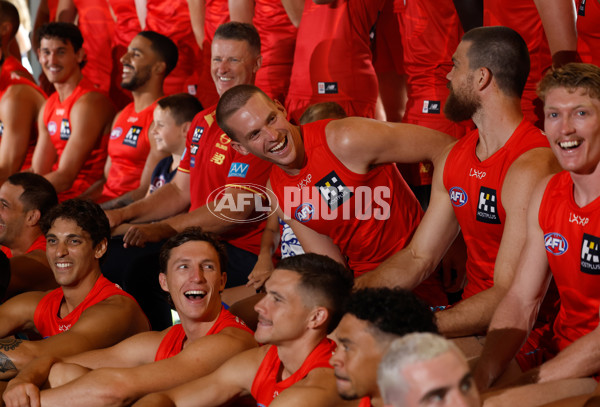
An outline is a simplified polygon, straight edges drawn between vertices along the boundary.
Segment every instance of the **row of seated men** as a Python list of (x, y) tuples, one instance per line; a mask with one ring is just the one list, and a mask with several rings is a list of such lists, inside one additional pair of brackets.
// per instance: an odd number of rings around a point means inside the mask
[[(535, 228), (528, 225), (526, 212), (533, 195), (541, 201), (544, 189), (535, 185), (559, 168), (547, 144), (554, 149), (559, 164), (571, 173), (574, 207), (567, 208), (569, 223), (593, 229), (586, 207), (596, 196), (583, 190), (592, 188), (594, 177), (581, 181), (579, 175), (593, 175), (594, 157), (579, 168), (593, 136), (562, 120), (593, 116), (594, 109), (564, 113), (566, 93), (548, 109), (546, 128), (550, 143), (522, 117), (519, 100), (527, 77), (529, 60), (526, 44), (514, 31), (500, 27), (474, 30), (466, 34), (453, 56), (454, 68), (448, 76), (451, 92), (444, 111), (453, 120), (473, 119), (478, 129), (455, 145), (448, 136), (416, 126), (385, 123), (356, 118), (316, 123), (299, 128), (288, 123), (284, 108), (252, 86), (231, 87), (237, 82), (223, 74), (215, 80), (223, 86), (219, 106), (202, 113), (190, 126), (186, 152), (172, 181), (134, 204), (106, 213), (114, 226), (125, 221), (160, 220), (189, 208), (192, 212), (149, 224), (123, 226), (124, 240), (111, 239), (108, 264), (112, 255), (118, 272), (103, 271), (135, 295), (146, 311), (160, 306), (158, 298), (144, 299), (158, 281), (156, 253), (149, 245), (174, 235), (190, 224), (219, 233), (227, 241), (231, 287), (245, 283), (256, 259), (247, 256), (253, 251), (237, 247), (246, 244), (262, 255), (261, 270), (254, 269), (252, 285), (262, 285), (271, 271), (272, 241), (257, 245), (260, 232), (241, 220), (261, 219), (262, 199), (279, 202), (278, 215), (289, 223), (305, 251), (322, 253), (349, 265), (357, 277), (356, 285), (398, 285), (413, 288), (430, 275), (461, 227), (468, 251), (467, 284), (462, 302), (435, 315), (440, 331), (448, 336), (464, 336), (484, 332), (501, 300), (512, 312), (498, 311), (497, 342), (479, 363), (482, 387), (490, 385), (506, 362), (498, 347), (520, 347), (543, 293), (547, 279), (545, 253), (529, 243), (528, 234), (536, 237)], [(596, 312), (580, 314), (580, 309), (596, 308), (584, 289), (592, 290), (592, 282), (556, 279), (563, 304), (552, 335), (539, 330), (541, 339), (557, 335), (544, 349), (525, 350), (521, 366), (543, 362), (554, 350), (573, 349), (521, 380), (544, 381), (594, 374), (593, 339), (577, 343), (582, 325), (591, 333), (597, 325)], [(392, 163), (421, 161), (427, 159), (439, 164), (429, 209), (418, 227), (422, 212)], [(545, 229), (559, 226), (542, 225), (540, 216), (540, 233), (548, 251), (560, 257), (570, 248), (581, 246), (581, 273), (594, 275), (597, 245), (592, 234), (582, 232), (577, 237)], [(222, 31), (242, 29), (245, 35), (213, 42), (213, 54), (238, 52), (245, 63), (238, 78), (246, 85), (253, 80), (258, 54), (246, 25), (228, 24)], [(569, 65), (564, 78), (592, 77), (592, 85), (571, 84), (558, 73), (548, 76), (549, 86), (581, 91), (595, 109), (593, 81), (596, 68), (590, 65)], [(435, 277), (417, 289), (433, 305), (444, 305), (445, 297)], [(63, 50), (75, 54), (71, 41), (61, 39)], [(207, 200), (218, 187), (224, 187), (218, 200)], [(63, 69), (60, 63), (47, 65), (59, 75)], [(535, 274), (524, 259), (534, 255)], [(507, 346), (506, 324), (515, 339)], [(147, 245), (139, 257), (132, 246)], [(538, 207), (530, 217), (536, 227)], [(222, 58), (228, 64), (239, 58), (230, 56)], [(269, 177), (268, 191), (259, 189)], [(152, 320), (161, 311), (147, 312)], [(542, 85), (542, 97), (548, 102), (548, 95)], [(551, 133), (553, 123), (563, 126)], [(270, 173), (266, 161), (275, 164)], [(569, 383), (566, 390), (580, 389)], [(585, 362), (572, 357), (577, 352)]]

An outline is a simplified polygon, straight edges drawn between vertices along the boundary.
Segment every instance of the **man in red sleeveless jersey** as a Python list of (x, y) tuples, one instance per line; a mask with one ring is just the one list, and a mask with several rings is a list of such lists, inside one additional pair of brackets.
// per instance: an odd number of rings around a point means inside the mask
[[(519, 262), (514, 282), (493, 317), (483, 353), (476, 370), (476, 377), (482, 389), (492, 385), (514, 355), (525, 372), (516, 384), (539, 383), (508, 391), (498, 396), (498, 402), (505, 405), (513, 399), (522, 405), (537, 405), (594, 388), (597, 381), (585, 377), (600, 373), (598, 313), (600, 302), (597, 294), (600, 281), (600, 255), (599, 248), (600, 222), (598, 218), (600, 187), (598, 180), (600, 157), (600, 68), (590, 64), (568, 64), (547, 74), (538, 86), (540, 97), (544, 102), (545, 127), (550, 146), (564, 171), (543, 180), (534, 190), (527, 216), (527, 237)], [(546, 327), (532, 329), (539, 303), (544, 296), (550, 278), (554, 279), (560, 295), (560, 309), (552, 328)], [(527, 342), (521, 346), (529, 334)]]
[(211, 374), (163, 393), (154, 394), (141, 399), (135, 406), (219, 406), (238, 396), (252, 395), (258, 406), (318, 405), (323, 406), (337, 405), (341, 400), (337, 397), (333, 372), (328, 362), (336, 344), (326, 337), (336, 326), (342, 314), (342, 302), (350, 293), (352, 282), (351, 274), (342, 265), (327, 257), (314, 254), (307, 254), (284, 258), (266, 284), (266, 296), (256, 305), (259, 321), (255, 335), (257, 341), (267, 346), (249, 350), (232, 358)]
[(36, 126), (38, 114), (45, 100), (45, 94), (35, 83), (30, 75), (17, 59), (9, 53), (9, 46), (13, 41), (19, 27), (19, 15), (16, 7), (7, 1), (3, 0), (0, 3), (0, 24), (3, 28), (1, 32), (0, 44), (1, 46), (0, 69), (0, 184), (5, 181), (8, 176), (19, 171), (30, 167), (34, 149), (37, 139), (37, 130)]
[(0, 270), (0, 297), (7, 298), (26, 291), (52, 289), (57, 285), (46, 257), (46, 239), (40, 227), (41, 219), (51, 208), (58, 204), (57, 196), (53, 187), (46, 179), (39, 175), (27, 172), (12, 174), (0, 188), (0, 249), (10, 260), (8, 266)]
[[(558, 170), (555, 160), (541, 131), (524, 119), (519, 102), (529, 68), (529, 58), (525, 41), (514, 31), (505, 27), (487, 27), (474, 29), (466, 33), (453, 56), (454, 67), (448, 76), (451, 93), (446, 103), (445, 115), (458, 122), (472, 117), (478, 128), (445, 150), (434, 165), (438, 169), (434, 177), (430, 205), (409, 246), (386, 261), (380, 267), (357, 282), (358, 286), (373, 285), (413, 287), (433, 272), (460, 229), (467, 245), (466, 277), (468, 282), (463, 292), (463, 300), (451, 308), (436, 313), (438, 326), (442, 335), (455, 337), (485, 333), (494, 311), (511, 284), (518, 259), (517, 255), (525, 242), (525, 224), (526, 210), (534, 185), (545, 176)], [(476, 352), (481, 346), (474, 342)]]
[[(149, 329), (148, 321), (136, 301), (117, 286), (102, 276), (99, 263), (105, 253), (110, 232), (108, 221), (98, 206), (87, 201), (70, 200), (51, 209), (44, 218), (41, 226), (46, 238), (47, 247), (46, 254), (59, 288), (49, 292), (28, 292), (14, 297), (0, 306), (0, 337), (4, 338), (0, 355), (0, 380), (10, 379), (30, 363), (35, 367), (41, 356), (64, 357), (89, 350), (111, 346), (130, 336)], [(25, 340), (7, 336), (34, 329), (45, 339), (41, 340)], [(0, 382), (2, 389), (7, 383)]]
[(114, 107), (108, 98), (95, 87), (93, 83), (82, 74), (81, 69), (84, 64), (83, 38), (77, 27), (68, 23), (50, 23), (43, 26), (38, 33), (40, 39), (39, 58), (45, 74), (57, 90), (46, 102), (39, 115), (38, 124), (39, 136), (32, 162), (33, 171), (45, 176), (55, 187), (61, 201), (80, 195), (93, 183), (101, 178), (107, 154), (107, 145), (111, 122), (114, 115)]
[[(161, 250), (161, 285), (169, 295), (182, 322), (161, 332), (144, 332), (127, 339), (109, 348), (91, 351), (63, 359), (64, 364), (57, 364), (58, 358), (47, 358), (48, 364), (39, 372), (23, 370), (9, 385), (10, 389), (3, 395), (8, 407), (15, 406), (22, 402), (28, 402), (33, 405), (40, 400), (44, 406), (79, 405), (83, 406), (128, 405), (146, 393), (165, 390), (211, 372), (235, 354), (257, 345), (252, 332), (244, 323), (224, 308), (221, 302), (220, 291), (224, 288), (226, 277), (225, 269), (226, 255), (224, 247), (214, 236), (204, 233), (198, 228), (190, 228), (168, 240)], [(39, 392), (49, 376), (51, 390)]]

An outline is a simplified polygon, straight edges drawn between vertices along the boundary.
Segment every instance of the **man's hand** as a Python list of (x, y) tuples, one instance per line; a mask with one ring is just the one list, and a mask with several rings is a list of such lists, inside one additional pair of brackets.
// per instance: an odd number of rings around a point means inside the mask
[(126, 247), (144, 247), (147, 242), (157, 242), (175, 235), (177, 231), (167, 224), (163, 222), (158, 222), (156, 223), (132, 225), (126, 233), (123, 239), (125, 249)]
[(111, 229), (116, 227), (123, 223), (124, 219), (123, 219), (121, 211), (120, 212), (117, 208), (116, 210), (109, 210), (105, 211), (105, 213), (109, 221), (109, 226), (110, 224)]
[(270, 276), (274, 270), (273, 263), (270, 257), (264, 256), (259, 256), (256, 264), (251, 272), (248, 277), (248, 282), (245, 286), (255, 288), (253, 289), (258, 290), (262, 288), (265, 282)]
[(38, 387), (31, 383), (23, 381), (19, 378), (15, 378), (9, 382), (4, 392), (2, 397), (7, 407), (41, 407), (40, 396), (40, 391)]

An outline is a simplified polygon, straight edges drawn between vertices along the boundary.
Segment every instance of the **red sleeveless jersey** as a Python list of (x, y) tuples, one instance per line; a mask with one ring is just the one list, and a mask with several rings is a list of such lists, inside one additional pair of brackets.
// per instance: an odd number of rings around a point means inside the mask
[(101, 198), (97, 202), (104, 202), (122, 195), (129, 191), (136, 189), (140, 183), (140, 178), (148, 155), (150, 151), (149, 129), (153, 121), (153, 113), (156, 106), (156, 101), (140, 112), (136, 112), (133, 101), (123, 109), (116, 119), (108, 143), (108, 154), (111, 160), (111, 165), (106, 182), (103, 189)]
[[(218, 125), (215, 116), (216, 106), (212, 106), (196, 115), (190, 127), (187, 138), (186, 145), (178, 170), (190, 174), (190, 189), (191, 205), (189, 210), (192, 211), (214, 200), (219, 189), (226, 186), (239, 187), (244, 190), (248, 184), (254, 184), (264, 188), (271, 170), (271, 164), (252, 155), (244, 156), (235, 152), (230, 145), (231, 141)], [(257, 254), (260, 250), (260, 242), (265, 222), (249, 222), (235, 227), (230, 231), (221, 235), (229, 243), (244, 250)]]
[[(58, 158), (51, 171), (57, 170), (61, 155), (68, 141), (71, 134), (70, 113), (73, 106), (79, 99), (82, 96), (89, 92), (97, 91), (93, 83), (84, 76), (73, 92), (65, 100), (61, 102), (57, 92), (53, 93), (48, 99), (44, 109), (43, 118), (44, 123), (49, 133), (52, 142), (56, 151)], [(102, 177), (107, 154), (108, 134), (101, 136), (96, 145), (84, 163), (70, 189), (59, 193), (59, 199), (61, 202), (67, 199), (73, 198), (84, 192), (89, 186)]]
[(371, 401), (370, 397), (362, 397), (360, 401), (358, 407), (372, 407)]
[[(176, 355), (182, 350), (186, 337), (185, 331), (180, 323), (171, 327), (161, 342), (155, 357), (155, 361), (166, 359)], [(244, 322), (236, 316), (235, 316), (223, 307), (217, 319), (206, 335), (206, 336), (219, 333), (224, 329), (229, 327), (241, 329), (251, 334), (253, 334), (252, 330), (246, 326)]]
[[(41, 250), (46, 251), (46, 239), (44, 235), (39, 235), (41, 236), (38, 236), (27, 250), (26, 253), (29, 253), (35, 250)], [(8, 247), (2, 246), (0, 244), (0, 250), (6, 254), (7, 258), (12, 258), (13, 256), (12, 252)]]
[(577, 0), (577, 22), (578, 52), (581, 58), (582, 62), (595, 64), (600, 67), (600, 2), (591, 0)]
[(286, 379), (278, 382), (277, 380), (280, 370), (281, 362), (278, 355), (276, 346), (271, 345), (259, 367), (251, 388), (251, 394), (256, 401), (258, 406), (266, 407), (282, 392), (307, 376), (310, 371), (317, 368), (333, 368), (328, 362), (336, 348), (336, 343), (327, 338), (323, 338), (314, 350), (307, 357), (299, 369)]
[(478, 129), (473, 131), (457, 142), (447, 157), (443, 175), (444, 186), (448, 192), (457, 219), (460, 225), (467, 248), (467, 283), (462, 298), (467, 298), (479, 292), (490, 288), (493, 284), (494, 266), (503, 232), (506, 214), (502, 203), (501, 194), (505, 176), (513, 162), (524, 153), (534, 148), (549, 147), (548, 141), (541, 131), (528, 121), (523, 120), (504, 146), (482, 163), (476, 155), (476, 147), (479, 137)]
[(34, 313), (34, 323), (36, 328), (43, 338), (56, 335), (62, 332), (69, 330), (78, 320), (83, 312), (88, 308), (112, 296), (117, 295), (125, 296), (135, 301), (132, 296), (125, 292), (117, 285), (111, 282), (101, 275), (85, 298), (73, 311), (63, 318), (59, 318), (60, 307), (64, 296), (62, 286), (46, 294), (39, 303)]
[(576, 203), (573, 196), (573, 183), (569, 173), (564, 171), (551, 178), (547, 186), (540, 206), (538, 218), (540, 226), (543, 232), (548, 261), (560, 295), (560, 309), (554, 324), (554, 338), (560, 350), (596, 328), (599, 322), (598, 313), (600, 302), (598, 291), (600, 287), (600, 215), (600, 197), (581, 209)]
[(285, 214), (317, 232), (331, 237), (343, 255), (348, 257), (348, 264), (357, 276), (374, 269), (387, 258), (404, 247), (408, 243), (422, 216), (422, 211), (416, 199), (402, 178), (394, 164), (380, 165), (365, 174), (357, 174), (347, 169), (330, 150), (326, 140), (325, 127), (331, 120), (322, 120), (301, 127), (307, 161), (297, 176), (290, 176), (278, 167), (274, 166), (271, 175), (271, 186)]

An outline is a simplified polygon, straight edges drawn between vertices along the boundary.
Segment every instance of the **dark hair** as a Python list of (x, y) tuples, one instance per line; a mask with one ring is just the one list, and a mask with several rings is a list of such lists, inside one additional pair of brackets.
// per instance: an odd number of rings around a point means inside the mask
[(39, 210), (42, 217), (53, 207), (58, 204), (57, 194), (52, 184), (45, 178), (38, 174), (28, 172), (14, 173), (6, 180), (11, 184), (17, 186), (21, 186), (24, 190), (19, 199), (26, 211), (34, 209)]
[(600, 67), (591, 64), (577, 63), (570, 63), (558, 68), (547, 72), (538, 85), (537, 91), (541, 100), (544, 101), (549, 90), (559, 87), (574, 91), (578, 89), (583, 89), (590, 98), (600, 99)]
[(178, 60), (178, 49), (175, 43), (169, 38), (154, 31), (147, 30), (137, 34), (147, 39), (151, 42), (151, 48), (159, 57), (166, 65), (165, 77), (176, 67)]
[(12, 24), (11, 39), (15, 36), (18, 31), (20, 24), (20, 17), (17, 8), (13, 4), (8, 1), (4, 0), (0, 0), (0, 21), (4, 22), (7, 21)]
[(433, 312), (426, 303), (409, 290), (397, 288), (364, 288), (352, 293), (345, 306), (345, 312), (350, 314), (361, 320), (367, 321), (376, 333), (390, 334), (400, 336), (415, 332), (425, 332), (438, 333)]
[(170, 257), (172, 249), (180, 246), (188, 242), (195, 241), (201, 241), (209, 243), (214, 248), (218, 255), (221, 273), (226, 272), (227, 264), (227, 255), (225, 247), (214, 233), (203, 232), (200, 227), (188, 227), (181, 232), (167, 240), (161, 248), (159, 258), (159, 268), (161, 273), (167, 273), (167, 267)]
[(179, 126), (186, 122), (191, 122), (196, 114), (203, 110), (202, 104), (198, 100), (197, 98), (187, 93), (179, 93), (159, 99), (157, 103), (160, 108), (164, 110), (168, 109), (176, 124)]
[(321, 102), (308, 106), (304, 112), (301, 116), (299, 120), (299, 124), (302, 125), (325, 119), (339, 119), (347, 117), (347, 114), (342, 106), (335, 102)]
[(51, 209), (42, 219), (40, 226), (44, 234), (47, 234), (56, 219), (60, 218), (76, 222), (78, 226), (86, 232), (90, 234), (94, 247), (105, 239), (109, 240), (111, 232), (108, 219), (99, 205), (90, 201), (77, 199), (69, 199)]
[(78, 27), (72, 23), (60, 22), (51, 22), (43, 25), (38, 29), (36, 38), (38, 43), (44, 38), (48, 39), (57, 38), (65, 43), (70, 42), (75, 52), (80, 50), (84, 41), (81, 33)]
[(353, 284), (353, 277), (352, 272), (343, 265), (326, 256), (313, 253), (308, 253), (284, 258), (275, 268), (289, 270), (300, 274), (300, 287), (304, 289), (303, 301), (307, 302), (307, 298), (319, 305), (325, 307), (329, 310), (330, 318), (327, 328), (328, 333), (332, 332), (339, 322), (343, 314), (343, 305), (345, 300), (350, 294)]
[(215, 32), (214, 39), (236, 40), (241, 41), (246, 41), (256, 56), (260, 55), (261, 49), (261, 44), (260, 37), (255, 27), (251, 24), (232, 21), (220, 25)]
[(484, 67), (490, 70), (500, 90), (510, 96), (521, 97), (530, 71), (530, 60), (527, 45), (521, 36), (515, 31), (507, 27), (499, 26), (480, 27), (470, 30), (463, 36), (462, 41), (467, 41), (471, 43), (468, 53), (469, 65), (470, 70)]
[(230, 89), (222, 94), (218, 102), (216, 112), (216, 119), (219, 126), (233, 141), (238, 141), (236, 136), (231, 128), (227, 126), (226, 122), (229, 118), (232, 115), (245, 105), (252, 96), (256, 94), (261, 94), (269, 100), (271, 100), (261, 89), (253, 85), (245, 84), (241, 84)]

